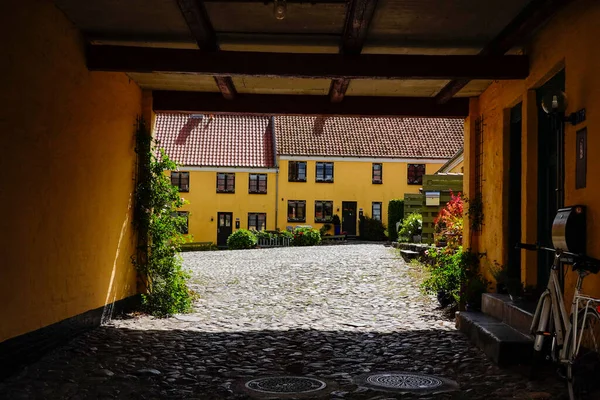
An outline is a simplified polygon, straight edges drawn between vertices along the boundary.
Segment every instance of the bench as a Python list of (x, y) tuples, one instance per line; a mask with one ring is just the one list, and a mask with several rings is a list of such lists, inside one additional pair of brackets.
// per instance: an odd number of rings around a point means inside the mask
[(344, 240), (346, 239), (346, 235), (330, 235), (326, 236), (323, 236), (322, 239), (323, 241), (330, 240)]
[(411, 250), (401, 250), (400, 252), (402, 257), (405, 261), (409, 261), (409, 260), (417, 258), (419, 256), (419, 252)]

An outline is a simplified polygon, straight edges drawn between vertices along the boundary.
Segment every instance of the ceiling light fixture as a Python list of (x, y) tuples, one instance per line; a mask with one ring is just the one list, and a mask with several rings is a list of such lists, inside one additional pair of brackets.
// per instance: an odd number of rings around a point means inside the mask
[(287, 7), (286, 0), (274, 0), (274, 15), (277, 20), (281, 20), (285, 19), (287, 10)]

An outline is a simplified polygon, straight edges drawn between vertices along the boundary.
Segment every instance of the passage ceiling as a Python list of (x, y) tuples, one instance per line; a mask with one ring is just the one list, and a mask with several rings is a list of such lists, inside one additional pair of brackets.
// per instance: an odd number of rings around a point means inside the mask
[[(193, 0), (55, 0), (56, 4), (82, 32), (91, 45), (102, 45), (181, 49), (198, 49), (200, 43), (213, 40), (211, 51), (289, 53), (432, 55), (477, 55), (531, 4), (529, 0), (360, 0), (287, 1), (286, 19), (279, 20), (274, 17), (274, 2), (246, 0), (197, 1)], [(436, 97), (454, 77), (436, 77), (432, 79), (404, 77), (389, 79), (331, 79), (326, 77), (228, 76), (213, 78), (216, 74), (191, 73), (187, 71), (157, 70), (146, 71), (124, 65), (123, 70), (144, 89), (195, 92), (221, 93), (230, 100), (238, 94), (329, 95), (335, 103), (352, 96)], [(470, 78), (449, 96), (460, 97), (479, 95), (492, 80)], [(194, 21), (198, 22), (208, 35), (199, 39), (198, 29), (194, 30)], [(509, 53), (518, 55), (520, 43), (515, 43)], [(186, 16), (185, 8), (196, 10)]]

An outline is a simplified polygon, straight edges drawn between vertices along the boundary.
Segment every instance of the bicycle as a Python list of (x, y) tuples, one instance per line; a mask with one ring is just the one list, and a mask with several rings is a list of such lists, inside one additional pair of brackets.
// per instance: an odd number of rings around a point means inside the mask
[[(584, 395), (590, 383), (600, 380), (600, 371), (594, 371), (600, 364), (600, 299), (584, 295), (581, 290), (585, 277), (600, 272), (600, 260), (583, 255), (537, 245), (519, 243), (515, 246), (520, 249), (539, 251), (540, 250), (552, 252), (555, 254), (547, 287), (539, 299), (533, 319), (530, 332), (535, 337), (534, 344), (534, 349), (536, 357), (540, 355), (546, 338), (551, 337), (550, 354), (552, 361), (566, 366), (566, 376), (570, 400), (578, 400)], [(566, 310), (559, 280), (559, 272), (562, 260), (572, 265), (573, 270), (578, 273), (570, 314)]]

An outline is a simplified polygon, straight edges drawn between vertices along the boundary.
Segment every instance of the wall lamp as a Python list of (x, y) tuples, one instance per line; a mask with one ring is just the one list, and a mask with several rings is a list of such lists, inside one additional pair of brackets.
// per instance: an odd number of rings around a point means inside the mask
[(586, 120), (586, 109), (584, 108), (577, 111), (566, 116), (564, 114), (568, 106), (568, 99), (565, 93), (559, 90), (551, 92), (543, 96), (541, 106), (545, 113), (552, 116), (562, 116), (563, 121), (571, 124), (572, 125), (576, 125)]

